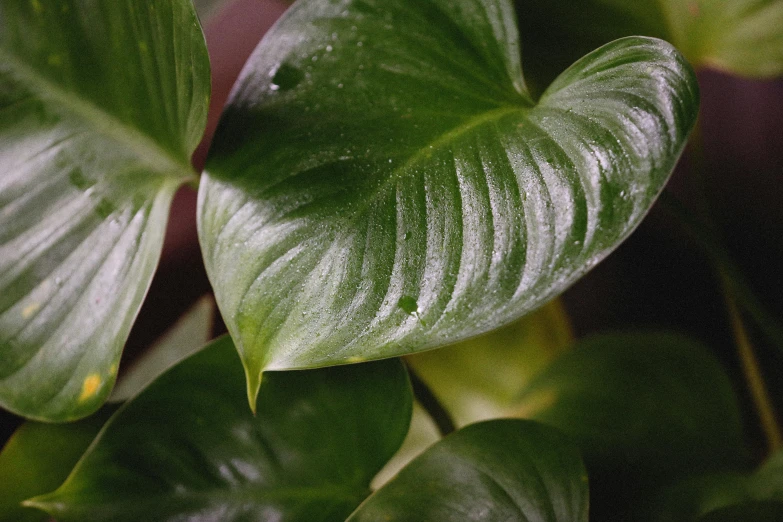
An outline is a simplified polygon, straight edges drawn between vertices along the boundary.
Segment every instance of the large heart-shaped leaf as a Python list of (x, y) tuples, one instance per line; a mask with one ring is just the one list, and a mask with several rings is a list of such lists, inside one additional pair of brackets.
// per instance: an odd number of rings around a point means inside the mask
[(119, 355), (157, 264), (171, 197), (178, 184), (195, 176), (188, 161), (204, 129), (209, 93), (209, 65), (204, 40), (190, 0), (140, 2), (133, 0), (33, 0), (1, 3), (0, 10), (0, 405), (17, 413), (45, 420), (69, 420), (93, 412), (107, 396), (115, 377)]
[(344, 520), (369, 493), (369, 482), (399, 447), (406, 434), (411, 415), (412, 395), (406, 371), (398, 360), (322, 370), (266, 374), (259, 398), (257, 418), (245, 407), (241, 367), (230, 339), (222, 338), (162, 376), (115, 415), (65, 483), (56, 491), (29, 504), (49, 511), (58, 521), (130, 521), (219, 520), (223, 522), (246, 520), (276, 520), (311, 522)]
[(707, 471), (729, 470), (744, 464), (745, 456), (738, 403), (729, 379), (720, 365), (702, 346), (682, 336), (663, 333), (630, 333), (599, 336), (581, 342), (535, 378), (520, 399), (519, 415), (552, 425), (571, 435), (578, 441), (590, 474), (593, 493), (609, 503), (592, 505), (598, 519), (617, 519), (616, 509), (646, 509), (646, 503), (658, 489), (677, 479)]
[(544, 85), (583, 53), (620, 37), (634, 35), (645, 35), (664, 39), (675, 45), (695, 67), (709, 67), (735, 74), (753, 77), (774, 77), (783, 73), (783, 0), (516, 0), (517, 8), (522, 28), (522, 46), (527, 52), (526, 69)]
[(296, 3), (262, 41), (247, 65), (223, 116), (200, 189), (199, 229), (206, 265), (220, 308), (246, 367), (251, 404), (263, 370), (322, 366), (397, 355), (440, 346), (496, 328), (546, 303), (609, 253), (638, 224), (665, 183), (694, 122), (698, 105), (697, 84), (691, 69), (668, 43), (648, 38), (628, 38), (603, 47), (576, 63), (535, 104), (527, 94), (521, 72), (513, 10), (508, 0), (315, 0)]
[(560, 432), (533, 422), (517, 420), (495, 420), (472, 425), (457, 432), (437, 443), (400, 472), (398, 476), (373, 495), (349, 518), (349, 522), (465, 521), (480, 522), (532, 521), (541, 522), (586, 522), (588, 518), (588, 479), (577, 448)]

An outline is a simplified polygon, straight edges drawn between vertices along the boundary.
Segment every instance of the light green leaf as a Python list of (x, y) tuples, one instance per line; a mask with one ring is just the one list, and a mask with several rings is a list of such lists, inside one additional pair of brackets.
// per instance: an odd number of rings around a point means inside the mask
[(204, 129), (210, 86), (208, 57), (198, 21), (190, 0), (139, 2), (132, 0), (30, 0), (0, 4), (0, 405), (23, 416), (52, 421), (75, 419), (96, 410), (111, 391), (123, 345), (148, 287), (159, 256), (171, 197), (179, 184), (195, 176), (188, 161)]
[(163, 373), (191, 355), (203, 348), (208, 342), (212, 335), (213, 318), (215, 311), (214, 301), (211, 296), (204, 296), (198, 301), (158, 340), (140, 357), (133, 361), (132, 366), (118, 378), (117, 383), (110, 397), (111, 401), (125, 401), (135, 396)]
[(219, 520), (223, 522), (254, 520), (277, 520), (311, 522), (344, 520), (369, 493), (369, 482), (400, 446), (407, 431), (411, 413), (412, 394), (405, 369), (398, 360), (313, 371), (266, 374), (259, 398), (257, 418), (245, 407), (241, 365), (231, 342), (226, 336), (163, 375), (116, 414), (64, 484), (53, 493), (36, 498), (30, 504), (50, 512), (59, 522)]
[(0, 454), (0, 522), (45, 522), (49, 519), (48, 515), (37, 509), (22, 506), (21, 502), (32, 496), (45, 493), (58, 486), (64, 481), (111, 414), (116, 410), (117, 406), (107, 406), (89, 418), (69, 424), (49, 424), (34, 422), (26, 422), (16, 431), (6, 444)]
[(709, 471), (731, 470), (744, 463), (745, 455), (738, 404), (729, 379), (720, 365), (702, 346), (682, 336), (662, 333), (627, 333), (594, 337), (580, 343), (537, 376), (522, 395), (520, 412), (524, 416), (557, 427), (577, 440), (582, 451), (596, 497), (611, 500), (612, 506), (594, 505), (593, 514), (604, 520), (610, 510), (647, 507), (640, 499), (648, 500), (662, 487), (674, 480)]
[(558, 299), (551, 302), (536, 312), (500, 329), (440, 350), (434, 350), (408, 357), (407, 362), (428, 386), (450, 413), (456, 425), (461, 427), (474, 422), (494, 418), (518, 416), (519, 397), (534, 376), (545, 368), (569, 347), (573, 339), (562, 302)]
[(589, 50), (618, 38), (633, 35), (645, 35), (664, 39), (676, 46), (696, 68), (708, 67), (739, 75), (753, 77), (773, 77), (783, 74), (783, 0), (517, 0), (516, 4), (522, 27), (522, 46), (526, 53), (526, 69), (544, 85), (574, 60)]
[(412, 462), (395, 478), (372, 496), (349, 518), (348, 522), (468, 521), (477, 522), (535, 521), (540, 522), (588, 522), (588, 492), (587, 475), (577, 450), (571, 441), (557, 431), (533, 422), (518, 420), (495, 420), (472, 425), (445, 438)]
[(654, 39), (630, 38), (612, 43), (580, 60), (534, 104), (523, 85), (512, 5), (506, 0), (354, 0), (339, 2), (318, 0), (296, 3), (260, 43), (243, 72), (221, 122), (199, 192), (199, 231), (206, 264), (220, 309), (245, 365), (251, 404), (263, 371), (322, 366), (407, 354), (459, 341), (509, 323), (554, 298), (616, 247), (639, 223), (666, 181), (684, 145), (698, 110), (697, 82), (690, 68), (670, 45)]

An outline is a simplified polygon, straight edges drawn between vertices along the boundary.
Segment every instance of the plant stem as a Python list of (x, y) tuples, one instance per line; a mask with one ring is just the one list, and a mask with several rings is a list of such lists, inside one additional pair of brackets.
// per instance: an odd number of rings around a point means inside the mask
[(782, 439), (780, 429), (778, 425), (773, 405), (764, 381), (759, 364), (735, 300), (731, 294), (730, 288), (725, 276), (721, 273), (726, 304), (731, 323), (739, 357), (746, 380), (760, 419), (762, 428), (766, 436), (770, 454), (781, 448)]
[(444, 437), (455, 431), (455, 424), (449, 413), (437, 398), (429, 387), (415, 372), (408, 364), (408, 371), (415, 398), (428, 413), (435, 423), (440, 434)]
[(769, 313), (746, 281), (743, 275), (721, 242), (711, 228), (704, 223), (697, 217), (676, 198), (667, 191), (663, 191), (660, 200), (664, 207), (677, 217), (691, 238), (699, 245), (715, 266), (721, 275), (724, 284), (731, 293), (732, 297), (745, 311), (772, 343), (783, 353), (783, 329), (774, 316)]
[(677, 216), (685, 229), (711, 260), (719, 276), (730, 320), (738, 355), (745, 379), (761, 422), (762, 429), (767, 439), (769, 450), (773, 452), (781, 447), (783, 440), (772, 402), (766, 387), (757, 358), (737, 304), (741, 305), (765, 335), (783, 352), (783, 330), (772, 315), (768, 313), (745, 280), (743, 275), (713, 230), (695, 215), (669, 192), (665, 190), (660, 199), (669, 211)]

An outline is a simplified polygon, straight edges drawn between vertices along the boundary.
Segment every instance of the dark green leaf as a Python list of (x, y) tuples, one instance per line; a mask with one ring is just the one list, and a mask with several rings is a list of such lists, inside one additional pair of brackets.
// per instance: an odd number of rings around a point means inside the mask
[(780, 522), (783, 518), (783, 502), (753, 502), (751, 503), (736, 505), (711, 512), (704, 516), (699, 518), (697, 522)]
[(259, 397), (257, 418), (252, 415), (245, 405), (241, 366), (230, 339), (223, 338), (162, 376), (117, 413), (62, 487), (53, 493), (37, 498), (33, 504), (48, 511), (60, 521), (128, 521), (219, 520), (223, 522), (246, 520), (341, 521), (368, 495), (370, 481), (401, 445), (410, 421), (412, 397), (406, 373), (399, 360), (322, 370), (266, 374)]
[[(729, 469), (742, 463), (745, 456), (742, 439), (740, 415), (730, 382), (719, 363), (701, 346), (681, 336), (661, 333), (602, 335), (582, 342), (534, 379), (522, 397), (522, 411), (526, 416), (554, 426), (575, 437), (581, 447), (590, 476), (593, 491), (619, 505), (641, 495), (651, 495), (658, 488), (676, 478), (697, 474), (701, 471)], [(604, 506), (593, 505), (598, 511)]]
[(27, 422), (18, 429), (7, 443), (0, 454), (0, 522), (32, 522), (49, 520), (48, 515), (36, 509), (22, 506), (21, 502), (35, 495), (45, 493), (60, 485), (66, 478), (109, 417), (118, 407), (107, 406), (91, 417), (71, 424), (48, 424), (33, 422)]
[(518, 420), (497, 420), (475, 424), (454, 433), (432, 447), (401, 471), (399, 475), (372, 496), (349, 518), (349, 522), (406, 522), (410, 521), (509, 522), (586, 522), (588, 518), (588, 490), (587, 475), (576, 448), (563, 434), (534, 422)]
[(493, 418), (517, 416), (519, 396), (534, 376), (545, 368), (571, 345), (573, 339), (562, 303), (558, 298), (534, 313), (500, 329), (440, 350), (434, 350), (408, 357), (407, 362), (428, 386), (447, 409), (458, 426)]
[(529, 312), (556, 296), (616, 247), (642, 219), (669, 176), (695, 120), (698, 106), (697, 84), (691, 69), (670, 45), (654, 39), (630, 38), (607, 45), (576, 63), (535, 105), (526, 91), (521, 73), (513, 8), (508, 0), (318, 0), (296, 3), (263, 40), (247, 64), (221, 122), (200, 189), (199, 230), (207, 268), (221, 310), (246, 367), (251, 404), (262, 371), (320, 366), (400, 355), (444, 345), (494, 329)]
[(5, 2), (0, 5), (0, 275), (0, 405), (27, 417), (59, 421), (81, 417), (97, 409), (111, 390), (123, 344), (148, 287), (159, 256), (170, 202), (177, 185), (195, 176), (188, 161), (204, 129), (209, 93), (209, 64), (203, 37), (190, 0), (159, 0), (151, 3), (132, 0), (34, 0)]
[[(783, 504), (783, 450), (774, 455), (757, 471), (750, 475), (731, 473), (703, 476), (688, 480), (670, 489), (661, 502), (662, 506), (656, 514), (655, 522), (678, 522), (696, 520), (702, 521), (701, 516), (716, 511), (724, 513), (721, 517), (733, 512), (741, 513), (747, 510), (747, 516), (738, 517), (734, 520), (757, 520), (749, 515), (758, 508), (752, 506), (759, 505), (760, 513), (767, 511), (760, 505), (768, 503), (771, 507), (775, 502)], [(781, 513), (779, 506), (771, 511)], [(730, 520), (729, 518), (715, 518), (722, 520)], [(713, 520), (707, 516), (704, 520)]]
[(645, 35), (664, 39), (675, 45), (695, 67), (709, 67), (735, 74), (753, 77), (775, 77), (783, 73), (783, 0), (516, 0), (517, 8), (522, 27), (522, 47), (526, 53), (525, 69), (544, 85), (583, 53), (618, 38), (633, 35)]

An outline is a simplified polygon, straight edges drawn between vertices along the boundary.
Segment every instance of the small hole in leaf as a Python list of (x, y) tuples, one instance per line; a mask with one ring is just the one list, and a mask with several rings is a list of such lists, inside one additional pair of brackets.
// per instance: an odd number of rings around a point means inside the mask
[(272, 80), (273, 84), (273, 90), (288, 90), (297, 86), (304, 78), (303, 72), (299, 69), (287, 63), (282, 63), (275, 73)]

